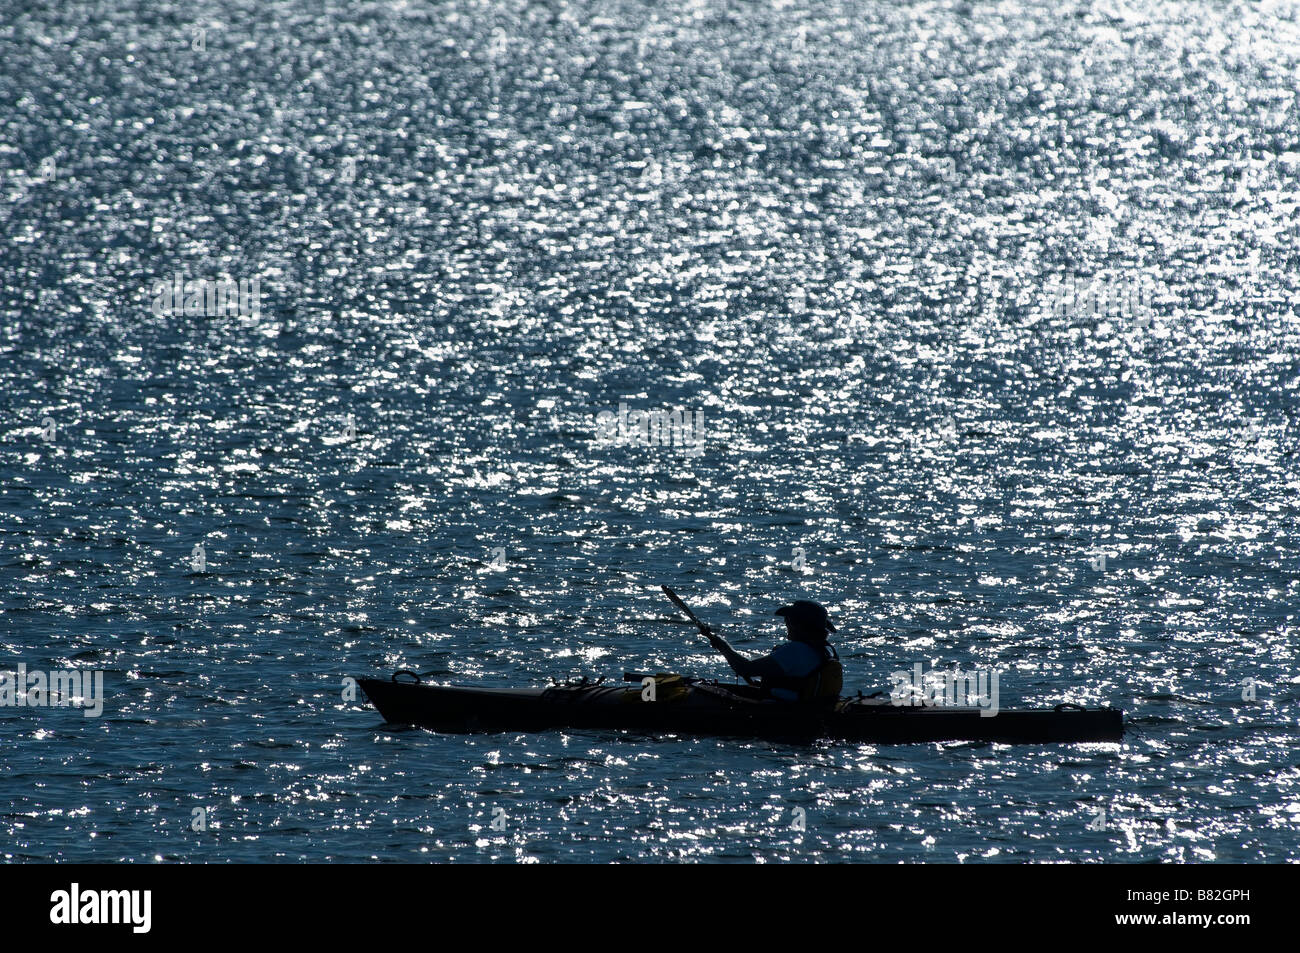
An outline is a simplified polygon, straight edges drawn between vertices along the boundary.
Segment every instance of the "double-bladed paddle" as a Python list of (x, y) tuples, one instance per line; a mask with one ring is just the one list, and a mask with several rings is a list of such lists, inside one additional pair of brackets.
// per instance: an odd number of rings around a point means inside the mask
[[(684, 613), (690, 621), (696, 625), (702, 635), (706, 637), (714, 648), (720, 650), (717, 644), (721, 639), (707, 624), (703, 623), (673, 590), (666, 585), (661, 585), (661, 589), (674, 605)], [(748, 677), (742, 676), (747, 684), (754, 685), (753, 680)]]

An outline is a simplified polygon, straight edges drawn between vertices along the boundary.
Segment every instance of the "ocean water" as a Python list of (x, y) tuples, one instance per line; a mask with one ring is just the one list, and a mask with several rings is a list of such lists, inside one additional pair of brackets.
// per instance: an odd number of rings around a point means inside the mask
[[(102, 671), (103, 714), (62, 707), (0, 706), (0, 852), (9, 861), (1293, 862), (1300, 858), (1297, 456), (1300, 5), (1293, 2), (664, 2), (105, 3), (0, 1), (0, 669)], [(390, 727), (362, 700), (345, 699), (345, 679), (411, 667), (444, 682), (507, 687), (650, 668), (726, 677), (725, 667), (657, 591), (666, 582), (750, 655), (780, 641), (776, 606), (804, 596), (831, 608), (850, 689), (877, 690), (910, 666), (998, 670), (1002, 707), (1081, 703), (1124, 708), (1130, 731), (1122, 745), (796, 745), (587, 732), (454, 736)], [(247, 282), (244, 313), (167, 313), (154, 299), (176, 276)], [(680, 411), (695, 425), (685, 446), (601, 438), (622, 404), (629, 414)]]

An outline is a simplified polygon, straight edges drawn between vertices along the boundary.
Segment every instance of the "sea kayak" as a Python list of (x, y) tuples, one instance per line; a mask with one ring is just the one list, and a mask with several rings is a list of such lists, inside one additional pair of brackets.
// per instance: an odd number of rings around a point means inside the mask
[(423, 684), (407, 675), (390, 679), (361, 678), (358, 685), (386, 721), (453, 733), (518, 731), (529, 732), (559, 729), (619, 730), (656, 734), (710, 735), (799, 740), (828, 739), (887, 744), (956, 741), (1018, 743), (1119, 742), (1124, 734), (1122, 710), (1062, 704), (1050, 709), (1005, 710), (989, 716), (978, 708), (896, 706), (886, 697), (845, 697), (826, 705), (774, 701), (747, 687), (656, 675), (664, 690), (651, 702), (642, 687), (581, 683), (545, 688), (500, 689)]

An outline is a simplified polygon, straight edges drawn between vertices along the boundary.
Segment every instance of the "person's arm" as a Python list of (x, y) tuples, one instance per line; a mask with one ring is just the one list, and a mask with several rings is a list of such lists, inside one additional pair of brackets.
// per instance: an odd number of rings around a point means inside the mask
[(779, 677), (784, 671), (779, 663), (769, 654), (750, 661), (734, 650), (725, 640), (710, 629), (707, 636), (714, 648), (722, 654), (736, 674), (742, 678)]

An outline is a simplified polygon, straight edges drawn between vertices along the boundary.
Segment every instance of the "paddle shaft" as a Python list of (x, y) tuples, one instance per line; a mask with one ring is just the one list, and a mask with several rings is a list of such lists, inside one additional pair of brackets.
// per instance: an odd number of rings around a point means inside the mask
[[(706, 624), (702, 622), (673, 590), (666, 585), (661, 585), (662, 591), (673, 603), (678, 608), (698, 627), (702, 635), (709, 639), (711, 644), (714, 640), (719, 638)], [(748, 685), (754, 685), (754, 680), (746, 676), (741, 676)]]

